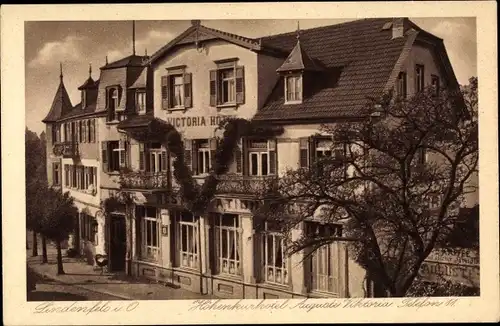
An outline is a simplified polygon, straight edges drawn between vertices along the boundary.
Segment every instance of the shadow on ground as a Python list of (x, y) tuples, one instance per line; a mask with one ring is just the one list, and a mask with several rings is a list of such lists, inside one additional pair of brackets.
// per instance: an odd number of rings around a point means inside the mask
[(27, 297), (27, 301), (78, 301), (87, 300), (87, 297), (80, 295), (68, 293), (51, 291), (36, 291), (28, 293)]

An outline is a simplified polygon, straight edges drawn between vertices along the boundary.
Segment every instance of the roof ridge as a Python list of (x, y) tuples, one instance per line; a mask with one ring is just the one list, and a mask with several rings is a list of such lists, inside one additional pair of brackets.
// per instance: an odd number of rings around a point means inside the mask
[[(392, 19), (392, 17), (385, 17), (387, 18), (380, 17), (377, 17), (373, 18), (369, 18), (357, 19), (350, 21), (340, 23), (336, 24), (332, 24), (302, 29), (302, 27), (300, 32), (317, 30), (329, 28), (333, 26), (340, 26), (354, 23), (364, 21), (381, 19)], [(285, 36), (292, 35), (296, 34), (296, 31), (289, 31), (291, 32), (286, 32), (264, 36), (258, 37), (264, 40), (270, 38), (281, 36)]]

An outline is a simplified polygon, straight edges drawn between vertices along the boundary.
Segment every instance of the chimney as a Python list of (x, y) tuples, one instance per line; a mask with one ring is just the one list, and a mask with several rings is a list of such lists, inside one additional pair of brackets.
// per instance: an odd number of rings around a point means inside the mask
[(404, 36), (404, 32), (405, 18), (395, 18), (393, 19), (392, 34), (392, 39), (395, 39), (400, 38)]

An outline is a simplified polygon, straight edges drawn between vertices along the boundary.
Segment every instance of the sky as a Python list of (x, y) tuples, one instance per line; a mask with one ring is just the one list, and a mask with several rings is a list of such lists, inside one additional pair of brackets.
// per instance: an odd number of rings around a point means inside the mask
[[(80, 93), (77, 89), (88, 77), (90, 64), (92, 68), (92, 76), (95, 80), (99, 78), (99, 68), (105, 64), (106, 57), (111, 62), (132, 54), (132, 21), (51, 21), (35, 22), (25, 22), (26, 125), (30, 130), (40, 133), (45, 127), (41, 121), (49, 111), (55, 93), (59, 83), (60, 62), (63, 66), (64, 83), (74, 106), (80, 99)], [(477, 76), (477, 51), (476, 18), (409, 18), (423, 29), (443, 39), (450, 60), (460, 84), (466, 84), (470, 76)], [(301, 29), (341, 23), (353, 19), (340, 19), (278, 20), (238, 20), (202, 20), (202, 25), (253, 38), (281, 33), (295, 31), (299, 22)], [(191, 25), (191, 21), (136, 21), (135, 25), (136, 43), (136, 54), (143, 55), (146, 51), (150, 55), (181, 33)]]

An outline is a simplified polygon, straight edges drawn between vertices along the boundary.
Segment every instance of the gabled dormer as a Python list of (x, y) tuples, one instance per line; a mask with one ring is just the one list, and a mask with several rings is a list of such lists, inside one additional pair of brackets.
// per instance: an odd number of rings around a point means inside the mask
[(77, 89), (81, 91), (81, 109), (83, 110), (89, 105), (95, 102), (97, 98), (98, 89), (98, 85), (92, 78), (92, 68), (90, 64), (89, 69), (89, 76), (87, 80)]
[(313, 80), (315, 74), (317, 74), (323, 71), (321, 65), (311, 58), (303, 48), (300, 41), (300, 35), (297, 31), (297, 42), (285, 61), (277, 70), (278, 74), (282, 75), (284, 87), (284, 94), (285, 104), (298, 104), (302, 103), (304, 96), (304, 85), (310, 84), (309, 79)]

